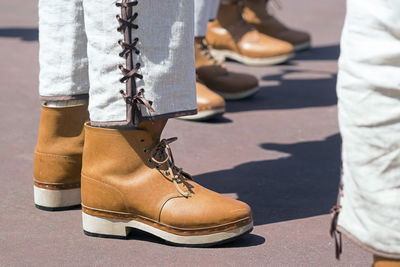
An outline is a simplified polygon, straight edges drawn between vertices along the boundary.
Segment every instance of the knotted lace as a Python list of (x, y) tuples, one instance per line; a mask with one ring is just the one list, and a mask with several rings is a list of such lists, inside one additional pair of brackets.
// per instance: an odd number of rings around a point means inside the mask
[[(171, 149), (169, 144), (177, 140), (174, 136), (173, 138), (165, 139), (161, 140), (151, 151), (151, 161), (155, 164), (157, 169), (167, 178), (171, 177), (171, 179), (175, 186), (178, 192), (183, 196), (187, 198), (194, 192), (190, 189), (194, 187), (187, 182), (188, 179), (192, 180), (191, 175), (183, 171), (182, 169), (175, 166), (174, 160)], [(181, 182), (189, 191), (183, 191), (179, 185)]]
[(340, 233), (337, 229), (338, 217), (340, 212), (341, 206), (339, 205), (335, 205), (331, 210), (331, 221), (330, 234), (333, 239), (334, 237), (335, 243), (335, 254), (337, 259), (340, 259), (340, 256), (342, 252), (342, 238), (341, 231)]
[[(134, 23), (139, 13), (133, 13), (132, 8), (133, 7), (138, 5), (138, 0), (122, 0), (122, 3), (116, 3), (116, 7), (121, 7), (121, 16), (117, 14), (116, 18), (120, 26), (116, 29), (124, 34), (124, 40), (119, 40), (118, 43), (123, 50), (119, 54), (120, 57), (126, 57), (126, 67), (120, 65), (119, 67), (123, 75), (123, 76), (120, 80), (121, 84), (127, 82), (126, 93), (122, 90), (119, 91), (127, 103), (133, 106), (140, 115), (141, 113), (141, 107), (142, 103), (150, 112), (155, 112), (152, 106), (152, 101), (146, 100), (144, 96), (144, 89), (137, 90), (134, 78), (143, 79), (143, 75), (139, 73), (141, 67), (141, 63), (136, 63), (133, 68), (132, 55), (132, 51), (137, 55), (141, 53), (137, 47), (140, 38), (134, 38), (131, 44), (132, 36), (132, 29), (139, 29), (138, 25)], [(131, 96), (129, 92), (134, 91)]]
[(202, 42), (197, 43), (197, 46), (200, 51), (200, 53), (206, 57), (206, 59), (210, 61), (214, 64), (223, 67), (221, 68), (225, 68), (225, 66), (213, 56), (210, 52), (209, 46), (208, 43), (204, 37), (201, 41)]

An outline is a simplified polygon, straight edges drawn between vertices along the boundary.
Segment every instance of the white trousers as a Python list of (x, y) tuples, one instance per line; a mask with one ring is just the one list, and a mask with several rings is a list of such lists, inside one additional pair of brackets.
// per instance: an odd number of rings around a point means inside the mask
[(340, 129), (343, 140), (342, 154), (343, 166), (343, 193), (340, 198), (341, 208), (338, 221), (338, 230), (343, 233), (362, 246), (375, 254), (391, 258), (400, 258), (400, 0), (347, 0), (347, 14), (341, 42), (341, 54), (339, 64), (339, 73), (337, 90), (339, 99), (338, 105)]
[[(137, 5), (129, 4), (129, 17), (124, 20), (117, 20), (117, 16), (122, 17), (122, 13), (128, 11), (127, 5), (121, 7), (115, 4), (125, 0), (39, 0), (40, 78), (40, 94), (43, 101), (51, 101), (86, 98), (89, 93), (89, 111), (92, 124), (100, 126), (131, 125), (135, 119), (156, 119), (195, 114), (197, 109), (196, 100), (193, 40), (194, 40), (194, 7), (192, 0), (131, 0), (127, 2), (138, 2)], [(151, 107), (154, 112), (143, 104), (143, 99), (152, 102)], [(127, 57), (130, 57), (131, 66), (129, 68)], [(127, 83), (133, 84), (131, 90)], [(123, 50), (129, 52), (122, 55)], [(129, 76), (126, 80), (123, 76)]]
[(195, 37), (205, 37), (206, 35), (208, 22), (211, 20), (215, 19), (216, 16), (218, 11), (219, 5), (220, 0), (195, 0), (195, 18), (194, 31)]

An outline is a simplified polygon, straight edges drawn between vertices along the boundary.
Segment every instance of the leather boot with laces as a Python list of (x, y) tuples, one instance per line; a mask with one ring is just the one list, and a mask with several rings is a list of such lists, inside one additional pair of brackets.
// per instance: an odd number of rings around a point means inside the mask
[(171, 151), (170, 145), (176, 138), (160, 140), (160, 135), (167, 121), (158, 120), (154, 122), (142, 122), (136, 130), (124, 130), (97, 128), (85, 125), (85, 141), (82, 174), (82, 192), (83, 228), (86, 234), (94, 236), (117, 237), (126, 237), (131, 228), (139, 229), (159, 237), (172, 244), (191, 246), (209, 246), (230, 240), (251, 231), (253, 225), (250, 207), (244, 203), (224, 196), (209, 190), (194, 182), (189, 174), (176, 166)]
[(267, 10), (267, 5), (268, 1), (264, 0), (245, 0), (245, 6), (243, 10), (243, 17), (245, 21), (252, 25), (260, 32), (267, 35), (290, 43), (294, 46), (294, 50), (297, 51), (304, 50), (309, 48), (311, 44), (311, 39), (310, 34), (305, 32), (292, 29), (287, 27), (273, 16), (270, 15)]
[(195, 38), (195, 52), (196, 72), (199, 79), (201, 81), (212, 90), (220, 95), (227, 100), (237, 100), (249, 97), (253, 95), (259, 91), (259, 87), (257, 78), (251, 75), (231, 72), (227, 70), (223, 64), (211, 55), (207, 42), (205, 38)]
[(294, 56), (293, 47), (290, 43), (272, 37), (259, 32), (242, 18), (243, 3), (226, 3), (224, 2), (220, 5), (217, 17), (214, 21), (209, 23), (206, 37), (211, 49), (213, 56), (222, 61), (228, 58), (244, 64), (258, 66), (279, 64), (287, 61)]

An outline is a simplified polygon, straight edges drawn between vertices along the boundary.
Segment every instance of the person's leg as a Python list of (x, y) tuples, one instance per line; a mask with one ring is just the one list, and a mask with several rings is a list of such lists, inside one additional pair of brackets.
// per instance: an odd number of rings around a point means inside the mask
[[(388, 258), (400, 258), (400, 96), (400, 28), (398, 27), (400, 15), (400, 2), (393, 0), (388, 1), (378, 0), (369, 1), (367, 6), (363, 0), (347, 0), (347, 14), (342, 37), (337, 91), (338, 95), (339, 121), (341, 134), (343, 139), (342, 152), (343, 167), (342, 186), (339, 206), (335, 208), (334, 219), (338, 218), (337, 230), (344, 234), (367, 250), (377, 255)], [(335, 221), (333, 221), (332, 234), (335, 234)]]
[[(129, 2), (123, 1), (123, 7), (119, 6), (112, 0), (84, 0), (85, 22), (88, 40), (89, 71), (90, 83), (90, 101), (89, 106), (91, 125), (98, 126), (127, 126), (138, 125), (142, 120), (174, 118), (178, 116), (195, 114), (197, 110), (195, 88), (194, 52), (189, 41), (193, 36), (193, 5), (190, 1), (186, 2), (174, 0), (160, 1), (141, 1), (136, 5), (137, 1)], [(130, 6), (128, 11), (124, 10), (126, 4)]]
[(34, 202), (38, 208), (49, 210), (65, 209), (80, 204), (80, 176), (83, 145), (83, 124), (88, 118), (87, 104), (89, 87), (88, 72), (88, 64), (86, 52), (86, 37), (84, 28), (82, 0), (39, 0), (39, 33), (40, 49), (39, 60), (40, 64), (39, 89), (40, 97), (43, 102), (38, 141), (34, 156)]
[(288, 28), (274, 17), (269, 14), (267, 8), (269, 0), (245, 0), (245, 7), (243, 10), (243, 17), (248, 23), (252, 25), (260, 32), (272, 37), (291, 43), (294, 47), (295, 51), (305, 50), (309, 48), (311, 44), (311, 38), (308, 33)]
[(175, 165), (170, 146), (176, 138), (159, 140), (168, 118), (196, 112), (196, 98), (193, 42), (194, 38), (193, 2), (186, 0), (146, 0), (142, 1), (84, 0), (85, 20), (88, 39), (88, 50), (91, 88), (90, 111), (91, 122), (85, 126), (85, 145), (83, 154), (82, 181), (82, 204), (83, 228), (86, 234), (94, 236), (125, 237), (129, 228), (133, 227), (153, 234), (171, 243), (192, 246), (203, 246), (224, 242), (252, 230), (251, 210), (245, 203), (225, 197), (204, 188), (192, 181), (190, 175)]
[[(180, 117), (180, 119), (198, 121), (203, 121), (220, 116), (225, 112), (226, 104), (223, 98), (217, 94), (211, 91), (205, 84), (200, 81), (196, 81), (197, 101), (198, 114)], [(213, 0), (195, 0), (194, 33), (195, 38), (204, 38), (207, 30), (207, 25), (210, 15), (212, 5), (211, 4)]]
[(219, 60), (232, 59), (247, 65), (270, 65), (282, 63), (293, 57), (293, 47), (290, 43), (271, 37), (259, 32), (255, 29), (242, 18), (242, 13), (244, 6), (243, 1), (232, 1), (222, 0), (215, 20), (209, 23), (207, 35), (207, 40), (211, 47), (212, 54)]

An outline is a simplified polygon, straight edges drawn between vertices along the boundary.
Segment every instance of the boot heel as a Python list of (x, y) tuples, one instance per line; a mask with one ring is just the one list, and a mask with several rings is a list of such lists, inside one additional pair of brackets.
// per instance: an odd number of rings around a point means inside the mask
[(34, 202), (36, 207), (43, 210), (52, 211), (64, 210), (73, 208), (80, 205), (81, 201), (81, 192), (80, 188), (76, 188), (63, 190), (51, 190), (38, 187), (34, 185)]
[(125, 222), (119, 220), (101, 217), (90, 215), (82, 211), (82, 215), (83, 229), (85, 234), (89, 236), (109, 238), (117, 238), (126, 239), (129, 233), (129, 228), (127, 228)]

